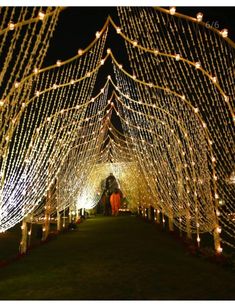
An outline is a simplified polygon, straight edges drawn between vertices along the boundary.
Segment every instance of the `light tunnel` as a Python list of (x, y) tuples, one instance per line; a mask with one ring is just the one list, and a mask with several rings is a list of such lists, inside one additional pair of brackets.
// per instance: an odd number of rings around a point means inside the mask
[[(234, 169), (234, 106), (235, 94), (233, 68), (235, 58), (234, 44), (227, 36), (215, 29), (209, 28), (200, 20), (175, 14), (160, 8), (140, 8), (138, 15), (134, 8), (119, 7), (118, 11), (119, 21), (118, 26), (109, 16), (101, 30), (96, 32), (94, 40), (84, 49), (79, 49), (76, 55), (64, 61), (57, 60), (54, 66), (42, 67), (46, 49), (40, 49), (37, 61), (30, 58), (26, 60), (23, 53), (18, 54), (24, 61), (25, 69), (19, 70), (15, 80), (11, 77), (1, 93), (1, 131), (0, 138), (1, 152), (0, 231), (4, 232), (20, 222), (43, 222), (46, 234), (51, 220), (56, 220), (61, 227), (61, 216), (66, 209), (76, 217), (78, 209), (93, 209), (97, 204), (101, 190), (100, 183), (112, 172), (120, 183), (120, 187), (128, 199), (128, 207), (133, 213), (153, 208), (156, 222), (160, 214), (169, 218), (169, 227), (175, 226), (187, 234), (188, 238), (195, 236), (199, 245), (201, 233), (213, 234), (217, 253), (221, 253), (223, 244), (234, 247), (235, 224), (233, 219), (234, 209), (234, 185), (230, 179)], [(113, 50), (106, 40), (114, 33), (126, 45), (124, 50)], [(48, 24), (48, 31), (53, 33), (60, 11), (59, 7), (45, 19)], [(0, 35), (10, 40), (15, 29), (28, 26), (20, 21), (15, 26), (2, 31)], [(128, 65), (119, 62), (118, 52), (127, 53)], [(49, 39), (43, 26), (38, 35), (49, 45)], [(10, 65), (6, 76), (11, 75), (18, 67)], [(44, 22), (41, 14), (39, 19), (32, 18), (31, 23)], [(1, 51), (11, 59), (10, 48)], [(196, 26), (198, 33), (196, 45), (193, 32)], [(19, 36), (15, 34), (15, 45), (22, 42)], [(38, 46), (36, 37), (29, 42)]]

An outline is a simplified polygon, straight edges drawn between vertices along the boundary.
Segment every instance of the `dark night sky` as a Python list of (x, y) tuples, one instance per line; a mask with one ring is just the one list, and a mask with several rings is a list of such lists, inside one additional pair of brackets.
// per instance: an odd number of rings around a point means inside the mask
[(83, 49), (90, 43), (94, 40), (96, 32), (100, 30), (103, 26), (106, 20), (108, 15), (114, 16), (114, 19), (117, 20), (117, 12), (116, 7), (68, 7), (63, 11), (61, 12), (57, 26), (52, 40), (50, 46), (48, 54), (46, 59), (46, 63), (53, 64), (59, 59), (64, 60), (73, 56), (76, 54), (78, 49)]

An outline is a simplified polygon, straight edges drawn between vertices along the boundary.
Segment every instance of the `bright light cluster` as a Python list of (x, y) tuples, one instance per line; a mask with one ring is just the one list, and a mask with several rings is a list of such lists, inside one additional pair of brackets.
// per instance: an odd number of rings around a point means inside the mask
[[(125, 162), (115, 162), (115, 160), (120, 160), (115, 156), (118, 152), (112, 156), (113, 163), (104, 162), (96, 164), (92, 170), (88, 178), (84, 187), (78, 195), (76, 208), (80, 209), (84, 208), (89, 210), (95, 207), (101, 198), (104, 191), (104, 186), (106, 178), (108, 177), (110, 173), (113, 173), (119, 184), (119, 187), (122, 192), (124, 197), (127, 197), (128, 204), (128, 208), (133, 211), (137, 210), (138, 203), (141, 204), (142, 200), (141, 194), (142, 195), (146, 194), (147, 190), (147, 184), (141, 180), (141, 173), (137, 163), (130, 161), (128, 163), (128, 157)], [(110, 141), (110, 146), (113, 152), (120, 150), (114, 146), (121, 147), (120, 141), (118, 141), (118, 135), (113, 134), (116, 132), (112, 132), (112, 137), (117, 137), (116, 141)]]

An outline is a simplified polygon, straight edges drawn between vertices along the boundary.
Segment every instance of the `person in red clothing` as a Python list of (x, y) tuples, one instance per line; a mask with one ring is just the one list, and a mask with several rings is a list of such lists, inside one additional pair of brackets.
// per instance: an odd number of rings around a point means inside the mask
[(110, 197), (110, 201), (112, 209), (112, 215), (117, 216), (119, 212), (119, 209), (121, 205), (121, 196), (117, 188), (115, 191), (115, 192), (112, 193)]

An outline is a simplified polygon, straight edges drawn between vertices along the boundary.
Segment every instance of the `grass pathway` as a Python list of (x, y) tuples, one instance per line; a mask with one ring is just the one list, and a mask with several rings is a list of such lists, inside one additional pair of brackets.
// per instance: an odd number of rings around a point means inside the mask
[(80, 225), (79, 230), (61, 235), (56, 239), (31, 251), (31, 253), (20, 260), (0, 270), (0, 300), (6, 300), (117, 300), (153, 300), (203, 299), (235, 299), (235, 275), (219, 266), (191, 256), (187, 254), (181, 245), (166, 233), (158, 231), (155, 225), (146, 223), (133, 216), (121, 216), (116, 218), (108, 217), (97, 217), (86, 221)]

